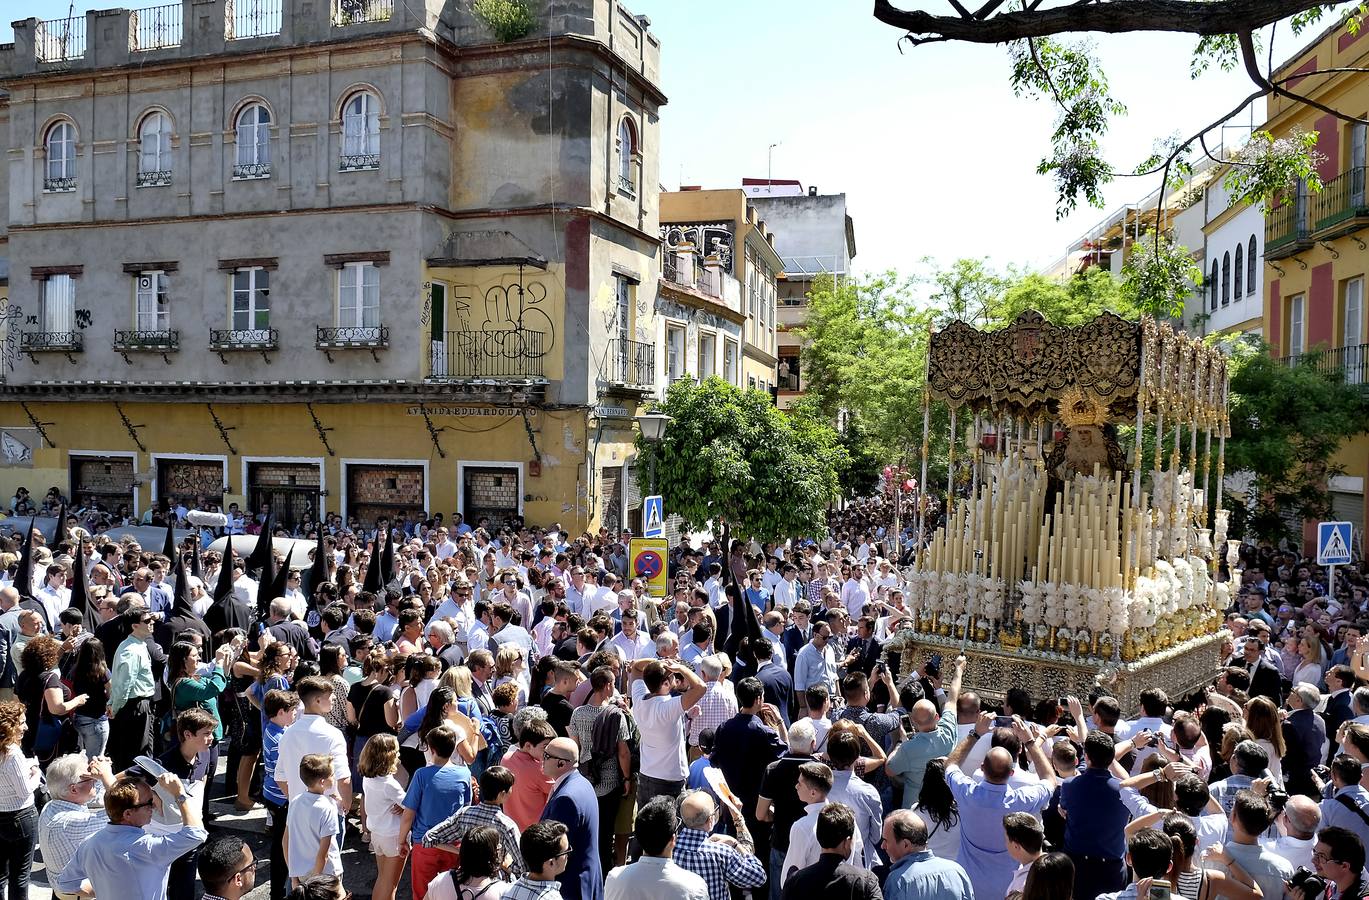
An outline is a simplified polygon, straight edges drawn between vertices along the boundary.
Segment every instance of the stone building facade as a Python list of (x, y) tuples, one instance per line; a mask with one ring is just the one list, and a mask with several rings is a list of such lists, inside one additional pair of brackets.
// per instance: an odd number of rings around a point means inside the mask
[(268, 504), (287, 520), (336, 510), (365, 521), (383, 513), (471, 513), (579, 528), (605, 520), (600, 484), (630, 462), (636, 405), (656, 391), (655, 366), (621, 366), (623, 339), (655, 332), (650, 307), (618, 308), (625, 287), (655, 283), (658, 247), (659, 44), (642, 19), (612, 0), (566, 0), (539, 14), (524, 37), (501, 41), (457, 0), (238, 0), (187, 0), (169, 7), (93, 12), (70, 22), (16, 22), (14, 45), (0, 47), (0, 132), (7, 148), (0, 183), (7, 213), (0, 245), (11, 273), (0, 348), (0, 432), (32, 451), (26, 461), (0, 457), (0, 491), (51, 484), (127, 503), (138, 512), (191, 488), (217, 503)]

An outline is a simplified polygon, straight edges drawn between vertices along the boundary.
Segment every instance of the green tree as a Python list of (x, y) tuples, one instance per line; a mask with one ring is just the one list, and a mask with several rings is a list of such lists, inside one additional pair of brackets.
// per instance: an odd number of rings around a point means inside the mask
[(1298, 365), (1290, 366), (1269, 356), (1267, 345), (1241, 336), (1220, 339), (1231, 360), (1230, 393), (1231, 436), (1226, 443), (1226, 473), (1250, 472), (1254, 502), (1247, 507), (1247, 498), (1226, 494), (1223, 501), (1232, 514), (1232, 532), (1274, 541), (1293, 536), (1284, 518), (1326, 519), (1331, 513), (1329, 478), (1342, 472), (1332, 458), (1345, 440), (1369, 430), (1369, 402), (1362, 386), (1347, 384), (1342, 372), (1324, 364), (1328, 361), (1316, 352), (1304, 355)]
[(1005, 327), (1027, 310), (1036, 310), (1055, 325), (1076, 326), (1092, 320), (1105, 311), (1110, 311), (1130, 320), (1138, 317), (1137, 309), (1124, 295), (1120, 284), (1109, 272), (1096, 266), (1063, 282), (1050, 279), (1037, 273), (1022, 275), (1012, 281), (992, 305), (992, 327)]
[(667, 509), (681, 516), (687, 529), (698, 530), (720, 521), (727, 531), (769, 541), (819, 533), (825, 526), (826, 509), (839, 492), (838, 475), (847, 455), (831, 425), (805, 413), (787, 414), (777, 409), (767, 394), (754, 390), (742, 390), (713, 375), (700, 383), (682, 379), (671, 385), (657, 411), (673, 417), (659, 445), (638, 440), (637, 449), (643, 464), (636, 467), (643, 494), (651, 490), (645, 475), (655, 466), (656, 490), (663, 498)]

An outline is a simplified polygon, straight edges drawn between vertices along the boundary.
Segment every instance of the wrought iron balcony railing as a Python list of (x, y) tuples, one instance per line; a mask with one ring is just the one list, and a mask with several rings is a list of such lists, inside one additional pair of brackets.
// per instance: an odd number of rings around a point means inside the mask
[(121, 355), (126, 363), (133, 364), (129, 354), (134, 353), (154, 353), (162, 355), (164, 361), (170, 365), (170, 354), (179, 351), (179, 332), (175, 330), (115, 330), (112, 348)]
[(341, 26), (356, 24), (388, 21), (391, 17), (393, 9), (393, 0), (336, 0), (334, 7), (334, 23)]
[(544, 377), (545, 336), (543, 332), (520, 329), (487, 329), (483, 330), (441, 332), (433, 334), (431, 342), (430, 379), (538, 379)]
[(278, 330), (274, 328), (257, 329), (211, 329), (209, 340), (209, 349), (217, 353), (222, 363), (227, 364), (225, 353), (235, 351), (247, 351), (260, 352), (264, 361), (270, 363), (268, 352), (278, 350)]
[(37, 22), (34, 33), (35, 51), (39, 62), (60, 62), (84, 57), (86, 46), (86, 19), (83, 15), (55, 20), (45, 20)]
[(234, 164), (232, 176), (234, 180), (248, 180), (269, 178), (271, 174), (271, 165), (268, 161), (263, 163)]
[(145, 51), (180, 46), (183, 37), (182, 16), (182, 5), (177, 3), (134, 10), (131, 15), (133, 21), (130, 29), (134, 34), (135, 42), (134, 51)]
[(1266, 226), (1265, 253), (1266, 259), (1277, 259), (1291, 254), (1310, 246), (1306, 199), (1288, 201), (1266, 213)]
[(378, 363), (379, 359), (376, 350), (389, 348), (390, 330), (387, 326), (352, 326), (334, 327), (316, 326), (316, 348), (324, 352), (329, 362), (333, 363), (332, 351), (337, 350), (359, 349), (371, 351), (372, 356)]
[(1332, 229), (1340, 231), (1347, 225), (1353, 225), (1355, 219), (1369, 218), (1369, 204), (1366, 200), (1366, 168), (1358, 167), (1349, 170), (1326, 183), (1315, 199), (1315, 231), (1320, 232)]
[(364, 154), (344, 155), (340, 157), (339, 171), (361, 171), (378, 169), (380, 165), (380, 156), (378, 152), (374, 154)]
[(62, 193), (75, 191), (77, 181), (75, 177), (54, 178), (45, 178), (43, 182), (43, 189), (45, 193)]
[(1317, 371), (1328, 374), (1339, 373), (1342, 381), (1347, 385), (1362, 386), (1369, 389), (1369, 344), (1359, 344), (1345, 347), (1317, 349), (1281, 358), (1281, 362), (1289, 366), (1305, 365), (1314, 367)]
[(636, 186), (630, 178), (619, 175), (617, 188), (619, 193), (631, 199), (636, 199), (637, 193)]
[(136, 187), (168, 186), (172, 184), (172, 173), (169, 169), (164, 171), (142, 172), (137, 173), (135, 183)]
[(79, 331), (25, 331), (20, 334), (20, 351), (26, 353), (53, 352), (70, 353), (83, 351), (83, 333)]
[(227, 0), (225, 11), (226, 39), (237, 40), (276, 35), (280, 33), (282, 18), (282, 0)]
[(609, 347), (610, 381), (619, 384), (646, 389), (655, 389), (655, 348), (653, 344), (631, 340), (623, 337), (612, 338)]

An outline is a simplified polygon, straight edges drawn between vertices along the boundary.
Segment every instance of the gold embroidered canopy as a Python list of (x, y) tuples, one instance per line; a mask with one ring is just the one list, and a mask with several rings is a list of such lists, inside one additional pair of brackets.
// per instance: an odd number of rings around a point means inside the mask
[(1173, 327), (1148, 318), (1130, 322), (1108, 312), (1077, 328), (1053, 325), (1035, 310), (1028, 310), (1003, 330), (981, 331), (959, 320), (931, 336), (927, 382), (931, 397), (953, 407), (1029, 419), (1054, 415), (1063, 396), (1085, 395), (1106, 406), (1112, 419), (1129, 418), (1136, 413), (1138, 396), (1143, 410), (1161, 413), (1171, 421), (1226, 431), (1226, 357)]

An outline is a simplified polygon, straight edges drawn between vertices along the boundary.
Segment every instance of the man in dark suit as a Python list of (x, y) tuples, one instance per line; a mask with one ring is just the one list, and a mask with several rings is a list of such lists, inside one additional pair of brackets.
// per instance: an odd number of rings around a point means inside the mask
[(1281, 725), (1286, 749), (1283, 759), (1286, 787), (1289, 792), (1318, 797), (1320, 793), (1311, 776), (1312, 767), (1319, 764), (1327, 733), (1325, 723), (1315, 711), (1320, 699), (1320, 694), (1315, 685), (1302, 683), (1293, 686), (1288, 696), (1289, 713)]
[(781, 662), (774, 659), (774, 645), (769, 641), (764, 639), (758, 642), (752, 641), (751, 648), (757, 667), (755, 678), (762, 684), (765, 702), (776, 707), (786, 728), (790, 725), (790, 705), (793, 700), (793, 685), (792, 678)]
[(1282, 677), (1276, 668), (1263, 659), (1264, 642), (1249, 637), (1243, 646), (1241, 659), (1234, 664), (1247, 671), (1250, 677), (1249, 697), (1262, 696), (1269, 698), (1276, 706), (1282, 704)]
[(880, 660), (881, 644), (874, 636), (875, 619), (863, 615), (857, 622), (857, 638), (850, 642), (846, 659), (844, 664), (847, 672), (861, 672), (868, 677), (872, 676), (875, 667)]
[(553, 780), (554, 785), (541, 817), (542, 821), (553, 820), (566, 824), (571, 850), (565, 870), (559, 877), (560, 891), (564, 900), (603, 900), (603, 879), (598, 842), (599, 826), (599, 805), (593, 786), (578, 770), (579, 748), (573, 739), (561, 737), (550, 741), (543, 755), (542, 768), (544, 775)]
[(728, 785), (740, 800), (747, 827), (756, 840), (756, 855), (762, 860), (769, 860), (768, 829), (763, 829), (756, 817), (757, 799), (768, 766), (783, 755), (787, 748), (778, 733), (781, 722), (777, 709), (766, 704), (763, 684), (755, 677), (749, 677), (736, 684), (738, 713), (718, 727), (714, 752), (711, 757), (713, 765), (721, 770)]
[(811, 638), (812, 628), (810, 616), (811, 610), (810, 604), (805, 600), (798, 600), (792, 612), (792, 621), (781, 634), (781, 642), (785, 649), (786, 659), (783, 661), (786, 669), (792, 674), (795, 660), (799, 651), (807, 644)]
[(282, 597), (271, 600), (267, 629), (275, 640), (288, 644), (294, 649), (299, 659), (307, 661), (316, 661), (318, 657), (317, 647), (304, 624), (290, 618), (291, 604), (288, 599)]
[[(1334, 665), (1328, 674), (1326, 680), (1330, 693), (1322, 717), (1325, 724), (1325, 733), (1332, 736), (1336, 734), (1341, 724), (1353, 718), (1355, 714), (1352, 708), (1352, 694), (1355, 682), (1353, 672), (1348, 665)], [(1326, 763), (1337, 753), (1338, 747), (1332, 742)]]
[(824, 900), (878, 900), (882, 897), (879, 882), (873, 872), (855, 867), (846, 863), (851, 854), (855, 830), (855, 818), (850, 808), (843, 804), (835, 803), (826, 805), (817, 817), (816, 837), (822, 852), (817, 862), (796, 872), (786, 880), (780, 900), (809, 900), (820, 897)]

